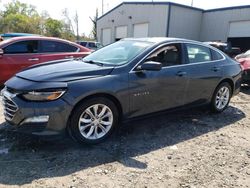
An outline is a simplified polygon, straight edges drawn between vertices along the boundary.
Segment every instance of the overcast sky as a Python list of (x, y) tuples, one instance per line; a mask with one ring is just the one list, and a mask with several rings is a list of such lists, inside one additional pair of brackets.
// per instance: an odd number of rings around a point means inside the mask
[[(62, 19), (62, 10), (66, 8), (70, 11), (71, 16), (75, 15), (76, 10), (79, 16), (79, 21), (80, 33), (84, 33), (87, 35), (91, 32), (92, 24), (89, 18), (94, 16), (97, 7), (101, 16), (102, 0), (18, 0), (21, 2), (31, 4), (37, 7), (39, 12), (45, 10), (49, 13), (51, 17), (58, 19)], [(246, 5), (250, 5), (250, 0), (193, 0), (193, 6), (204, 9), (210, 9), (224, 7), (235, 6)], [(104, 13), (121, 3), (123, 0), (104, 0)], [(190, 5), (192, 0), (170, 0), (167, 2), (173, 2), (181, 4)], [(0, 8), (3, 4), (13, 1), (11, 0), (0, 0)], [(152, 0), (124, 0), (126, 1), (143, 1), (152, 2)], [(157, 0), (153, 0), (156, 2)], [(162, 2), (163, 0), (159, 0)]]

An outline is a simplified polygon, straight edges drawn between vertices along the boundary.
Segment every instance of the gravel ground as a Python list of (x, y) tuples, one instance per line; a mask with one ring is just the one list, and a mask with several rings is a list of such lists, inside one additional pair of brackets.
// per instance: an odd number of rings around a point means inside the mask
[(44, 141), (22, 135), (9, 132), (1, 115), (0, 118), (0, 187), (80, 187), (187, 187), (250, 187), (250, 89), (244, 88), (240, 94), (233, 98), (229, 108), (221, 114), (212, 114), (203, 109), (196, 109), (183, 112), (174, 112), (124, 124), (117, 133), (104, 143), (96, 146), (80, 146), (67, 138), (54, 141)]

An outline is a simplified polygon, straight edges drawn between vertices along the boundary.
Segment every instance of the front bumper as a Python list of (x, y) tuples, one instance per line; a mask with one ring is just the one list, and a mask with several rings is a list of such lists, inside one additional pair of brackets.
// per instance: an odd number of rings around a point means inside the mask
[(19, 132), (28, 133), (33, 135), (44, 136), (48, 136), (64, 134), (68, 119), (70, 115), (72, 108), (69, 104), (62, 99), (57, 100), (48, 102), (36, 102), (26, 101), (21, 98), (16, 94), (11, 92), (4, 89), (2, 93), (3, 97), (4, 115), (5, 118), (8, 123), (13, 126), (14, 130)]

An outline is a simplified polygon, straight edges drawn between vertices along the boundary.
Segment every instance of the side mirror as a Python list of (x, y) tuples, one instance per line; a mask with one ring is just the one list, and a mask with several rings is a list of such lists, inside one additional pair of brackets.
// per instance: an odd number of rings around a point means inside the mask
[(150, 61), (144, 63), (136, 68), (138, 69), (136, 70), (141, 70), (156, 71), (160, 71), (162, 68), (162, 64), (158, 62)]
[(4, 52), (1, 48), (0, 50), (0, 57), (2, 57), (4, 53)]

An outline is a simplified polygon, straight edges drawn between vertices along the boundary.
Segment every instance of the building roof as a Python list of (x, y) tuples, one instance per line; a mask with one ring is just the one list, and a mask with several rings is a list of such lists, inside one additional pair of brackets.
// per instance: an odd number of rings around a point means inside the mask
[(170, 2), (122, 2), (122, 3), (116, 6), (112, 9), (107, 12), (98, 18), (98, 20), (99, 20), (111, 12), (123, 5), (155, 5), (173, 5), (179, 7), (187, 8), (189, 9), (196, 10), (204, 12), (212, 12), (221, 11), (230, 10), (246, 8), (250, 8), (250, 5), (236, 6), (232, 7), (228, 7), (212, 9), (206, 10), (194, 7), (193, 7), (186, 5)]

